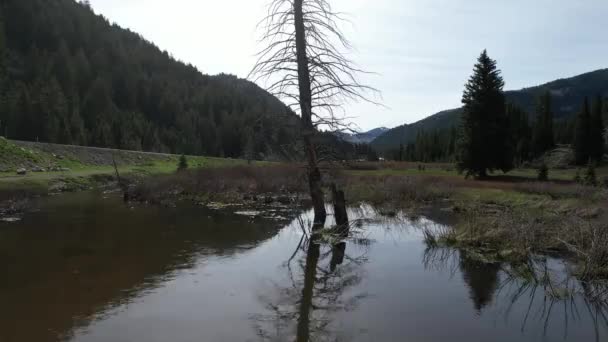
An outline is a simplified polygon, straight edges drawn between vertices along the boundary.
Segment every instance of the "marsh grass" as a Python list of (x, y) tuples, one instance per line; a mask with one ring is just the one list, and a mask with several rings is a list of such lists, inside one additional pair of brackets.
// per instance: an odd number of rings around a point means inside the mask
[(159, 175), (146, 178), (133, 189), (133, 196), (143, 201), (158, 202), (168, 197), (183, 196), (195, 196), (209, 200), (219, 200), (223, 201), (239, 199), (245, 195), (280, 194), (294, 194), (306, 191), (305, 170), (297, 165), (277, 164), (262, 167), (242, 165), (228, 167), (208, 168), (184, 171), (170, 175)]
[(375, 205), (384, 204), (391, 204), (397, 206), (406, 206), (419, 205), (449, 198), (453, 192), (453, 188), (449, 182), (439, 177), (430, 176), (428, 177), (418, 177), (386, 175), (379, 176), (371, 175), (347, 175), (341, 181), (348, 197), (351, 203), (360, 202), (368, 202)]
[(490, 216), (470, 212), (463, 215), (457, 225), (452, 229), (440, 231), (424, 231), (424, 239), (428, 247), (449, 247), (463, 249), (477, 253), (480, 259), (497, 261), (520, 262), (525, 262), (535, 255), (546, 255), (558, 253), (575, 261), (575, 272), (580, 279), (587, 280), (608, 279), (608, 228), (605, 223), (582, 219), (575, 216), (556, 215), (551, 213), (539, 216), (518, 210), (513, 210)]

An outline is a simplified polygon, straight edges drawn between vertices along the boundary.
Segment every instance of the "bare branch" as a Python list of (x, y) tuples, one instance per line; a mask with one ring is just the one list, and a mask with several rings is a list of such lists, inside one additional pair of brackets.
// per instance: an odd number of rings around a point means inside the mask
[[(344, 13), (334, 12), (328, 0), (303, 0), (302, 6), (306, 36), (306, 48), (312, 95), (312, 109), (315, 127), (325, 127), (331, 129), (352, 129), (353, 125), (345, 122), (352, 117), (334, 115), (336, 109), (342, 109), (345, 104), (351, 101), (359, 101), (382, 105), (375, 99), (380, 98), (379, 90), (358, 82), (359, 75), (369, 73), (356, 66), (354, 62), (345, 55), (353, 49), (350, 42), (340, 30), (340, 25), (346, 21)], [(271, 0), (268, 6), (268, 13), (257, 26), (264, 31), (260, 40), (265, 46), (257, 55), (257, 60), (248, 77), (255, 82), (261, 82), (269, 92), (286, 101), (288, 105), (301, 115), (297, 107), (299, 103), (298, 72), (296, 53), (296, 37), (293, 27), (295, 21), (293, 8), (295, 0)]]

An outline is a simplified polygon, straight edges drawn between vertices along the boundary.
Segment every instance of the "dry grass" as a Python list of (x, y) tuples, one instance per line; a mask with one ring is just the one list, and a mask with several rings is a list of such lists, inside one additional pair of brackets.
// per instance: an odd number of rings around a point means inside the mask
[(548, 213), (538, 216), (522, 210), (509, 210), (490, 216), (474, 212), (469, 212), (462, 216), (460, 222), (454, 229), (438, 232), (425, 232), (425, 241), (429, 242), (431, 248), (440, 245), (469, 249), (479, 253), (489, 260), (502, 260), (512, 262), (525, 262), (534, 254), (559, 253), (563, 255), (568, 255), (578, 262), (576, 272), (579, 278), (586, 280), (608, 279), (608, 225), (604, 222), (596, 220), (588, 220), (570, 215), (565, 216), (552, 213)]
[(347, 175), (341, 177), (340, 182), (346, 193), (350, 202), (368, 202), (372, 204), (392, 204), (397, 206), (422, 204), (449, 198), (453, 192), (453, 187), (450, 182), (440, 177), (428, 176), (429, 177), (415, 176), (403, 176), (385, 175), (381, 176), (369, 175)]
[(300, 193), (306, 191), (305, 169), (295, 165), (278, 164), (261, 167), (244, 165), (229, 167), (191, 170), (187, 170), (170, 175), (149, 177), (135, 187), (132, 196), (143, 201), (158, 202), (169, 197), (179, 195), (191, 195), (204, 196), (208, 198), (222, 200), (239, 198), (246, 194), (285, 193)]
[(513, 184), (513, 190), (528, 194), (531, 194), (547, 196), (553, 199), (562, 199), (571, 198), (578, 199), (595, 200), (599, 201), (604, 200), (608, 200), (608, 192), (606, 189), (573, 183), (568, 183), (564, 184), (547, 182), (526, 182), (526, 183)]

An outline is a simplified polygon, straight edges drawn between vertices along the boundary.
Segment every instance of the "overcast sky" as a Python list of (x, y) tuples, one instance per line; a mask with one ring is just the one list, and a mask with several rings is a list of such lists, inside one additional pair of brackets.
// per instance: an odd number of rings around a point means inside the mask
[[(391, 127), (416, 121), (441, 110), (459, 107), (463, 86), (471, 72), (476, 58), (485, 47), (502, 70), (507, 89), (518, 89), (594, 70), (608, 67), (608, 0), (330, 0), (335, 10), (348, 13), (353, 24), (344, 26), (344, 30), (356, 48), (352, 56), (359, 66), (379, 74), (362, 80), (381, 90), (385, 108), (356, 102), (348, 106), (347, 112), (363, 130), (382, 126)], [(267, 0), (91, 0), (94, 10), (123, 27), (130, 28), (181, 60), (193, 64), (206, 74), (229, 73), (245, 78), (254, 63), (254, 54), (258, 50), (256, 24), (263, 16)]]

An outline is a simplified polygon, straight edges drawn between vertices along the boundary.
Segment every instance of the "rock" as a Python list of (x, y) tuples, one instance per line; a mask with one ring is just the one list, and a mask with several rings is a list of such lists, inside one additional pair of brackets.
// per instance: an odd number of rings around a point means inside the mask
[(64, 182), (56, 182), (49, 187), (49, 192), (52, 193), (58, 193), (67, 191), (68, 188), (66, 183)]
[(24, 168), (20, 168), (16, 170), (16, 173), (19, 175), (25, 175), (27, 174), (27, 170)]
[(71, 170), (68, 168), (59, 168), (59, 171), (65, 172), (69, 172)]
[(31, 171), (34, 172), (45, 172), (47, 171), (43, 168), (38, 166), (36, 166), (32, 168)]

